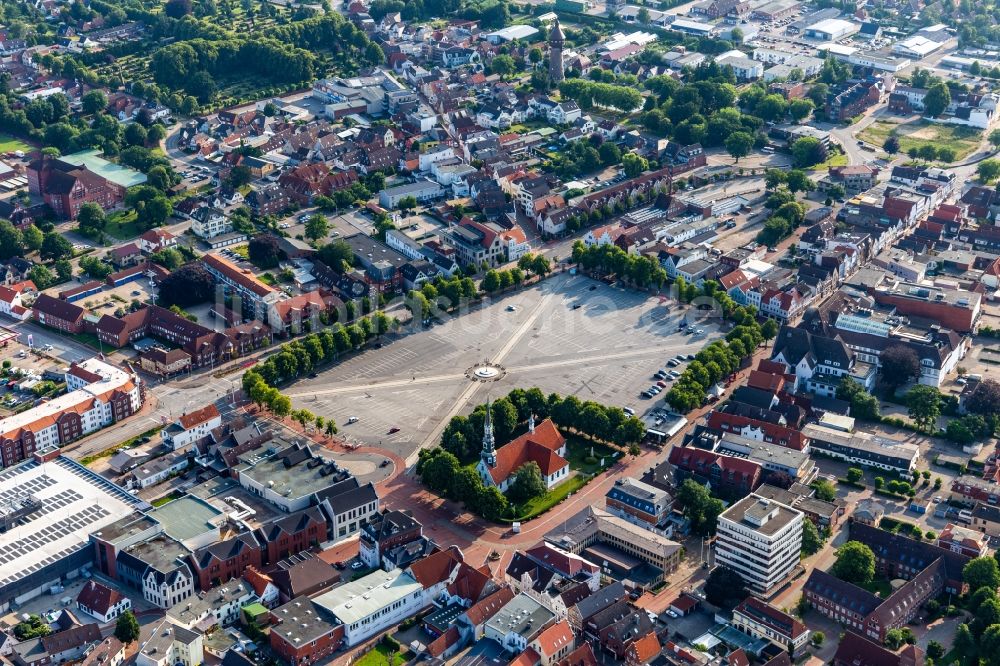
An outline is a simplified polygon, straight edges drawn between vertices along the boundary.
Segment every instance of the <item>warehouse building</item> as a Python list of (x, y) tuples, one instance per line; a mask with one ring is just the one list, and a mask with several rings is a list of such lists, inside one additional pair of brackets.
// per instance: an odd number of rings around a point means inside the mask
[(13, 604), (21, 604), (76, 576), (94, 561), (94, 551), (89, 542), (89, 534), (136, 512), (149, 509), (150, 505), (67, 457), (60, 456), (57, 448), (34, 452), (33, 457), (0, 472), (0, 515), (12, 517), (3, 537), (3, 548), (0, 554), (0, 611), (7, 612)]
[(805, 31), (805, 37), (826, 41), (837, 41), (854, 34), (860, 30), (860, 25), (853, 22), (841, 19), (832, 18), (822, 20), (807, 27)]

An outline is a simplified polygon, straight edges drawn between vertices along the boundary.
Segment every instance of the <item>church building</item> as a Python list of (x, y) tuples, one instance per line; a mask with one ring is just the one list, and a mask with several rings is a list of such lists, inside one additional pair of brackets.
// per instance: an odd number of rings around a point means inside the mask
[(494, 432), (492, 424), (491, 407), (487, 405), (484, 432), (483, 447), (477, 468), (484, 483), (498, 488), (501, 492), (505, 492), (513, 481), (514, 473), (527, 462), (536, 462), (548, 489), (567, 479), (569, 475), (569, 464), (566, 458), (566, 441), (551, 419), (546, 419), (536, 426), (533, 415), (529, 420), (529, 428), (527, 432), (498, 449), (495, 448)]

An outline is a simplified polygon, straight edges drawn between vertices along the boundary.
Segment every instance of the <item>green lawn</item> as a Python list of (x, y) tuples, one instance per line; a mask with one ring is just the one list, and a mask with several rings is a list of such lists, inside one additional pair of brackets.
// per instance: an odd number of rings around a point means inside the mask
[(0, 133), (0, 153), (14, 152), (19, 150), (26, 152), (33, 150), (31, 146), (12, 136), (4, 133)]
[(152, 506), (157, 507), (161, 506), (181, 497), (185, 494), (181, 491), (175, 490), (170, 493), (162, 497), (156, 499), (151, 502)]
[(906, 153), (912, 148), (919, 149), (927, 144), (937, 148), (950, 148), (955, 151), (956, 161), (960, 161), (975, 151), (981, 141), (982, 133), (974, 129), (953, 125), (920, 120), (916, 122), (902, 123), (889, 120), (877, 120), (857, 134), (859, 138), (880, 148), (891, 133), (895, 132), (899, 140), (901, 153)]
[(845, 153), (838, 151), (831, 150), (829, 153), (829, 157), (822, 163), (810, 167), (810, 170), (826, 172), (829, 167), (845, 166), (849, 163)]
[(383, 644), (379, 643), (370, 651), (353, 663), (357, 666), (400, 666), (408, 661), (407, 653), (403, 652), (398, 652), (390, 655), (388, 650)]
[(859, 586), (876, 595), (883, 599), (887, 598), (891, 594), (892, 590), (889, 580), (881, 579), (876, 578), (876, 579), (864, 585)]
[[(567, 459), (572, 470), (590, 475), (594, 474), (609, 466), (614, 460), (613, 455), (618, 452), (608, 446), (590, 442), (581, 438), (570, 436), (567, 440)], [(596, 461), (587, 463), (587, 458), (591, 457), (591, 450)], [(601, 467), (600, 463), (602, 456), (605, 460), (605, 467)]]
[(577, 474), (566, 481), (556, 486), (548, 492), (527, 502), (519, 507), (520, 510), (517, 517), (512, 520), (526, 521), (539, 515), (550, 509), (564, 499), (571, 493), (577, 491), (589, 482), (590, 477), (581, 474)]
[(129, 240), (137, 237), (144, 231), (140, 228), (134, 211), (123, 212), (115, 213), (108, 217), (107, 224), (105, 228), (106, 233), (120, 240)]

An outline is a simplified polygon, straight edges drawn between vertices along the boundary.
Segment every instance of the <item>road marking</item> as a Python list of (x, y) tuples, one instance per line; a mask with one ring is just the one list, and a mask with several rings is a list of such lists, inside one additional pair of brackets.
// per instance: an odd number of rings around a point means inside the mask
[[(460, 394), (446, 414), (441, 418), (439, 422), (406, 460), (407, 467), (415, 464), (419, 457), (420, 450), (434, 445), (438, 440), (452, 418), (460, 412), (480, 387), (480, 383), (472, 383)], [(491, 362), (501, 365), (503, 360), (518, 343), (531, 329), (540, 314), (554, 297), (555, 293), (544, 294), (525, 321), (518, 327), (507, 341), (493, 357)]]

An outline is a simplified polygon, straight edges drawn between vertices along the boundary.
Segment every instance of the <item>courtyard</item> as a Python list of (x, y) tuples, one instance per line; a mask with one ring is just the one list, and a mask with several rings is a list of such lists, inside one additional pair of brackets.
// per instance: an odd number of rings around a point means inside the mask
[[(444, 427), (453, 416), (467, 413), (490, 397), (505, 395), (512, 389), (538, 387), (546, 394), (553, 392), (635, 410), (638, 417), (663, 404), (661, 399), (644, 400), (638, 395), (654, 381), (650, 377), (674, 355), (695, 353), (719, 336), (720, 318), (697, 319), (705, 315), (647, 294), (607, 285), (582, 276), (565, 273), (544, 281), (540, 285), (487, 302), (483, 306), (432, 327), (404, 335), (379, 349), (371, 349), (309, 379), (301, 380), (285, 389), (295, 406), (335, 419), (348, 443), (383, 447), (414, 463), (419, 449), (437, 444)], [(475, 376), (473, 369), (488, 363), (500, 371), (485, 381)], [(688, 334), (677, 331), (682, 317), (688, 317), (702, 333)]]

